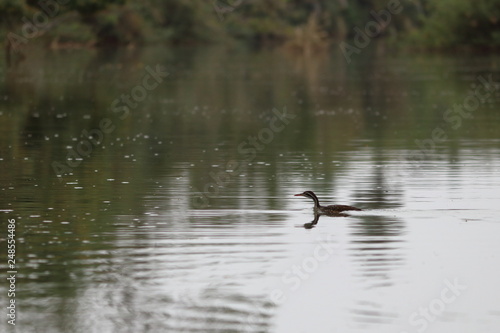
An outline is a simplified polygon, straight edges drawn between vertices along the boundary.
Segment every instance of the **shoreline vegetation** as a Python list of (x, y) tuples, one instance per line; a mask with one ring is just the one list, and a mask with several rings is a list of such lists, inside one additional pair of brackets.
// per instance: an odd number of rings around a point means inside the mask
[(50, 49), (73, 48), (101, 48), (138, 47), (144, 45), (162, 43), (173, 45), (227, 44), (243, 42), (256, 47), (280, 46), (299, 53), (314, 53), (339, 44), (345, 56), (355, 54), (373, 39), (383, 38), (393, 46), (414, 49), (447, 51), (459, 49), (490, 50), (500, 48), (500, 0), (442, 0), (438, 2), (427, 0), (311, 0), (307, 1), (291, 0), (274, 1), (266, 0), (212, 0), (208, 1), (178, 0), (165, 1), (157, 0), (0, 0), (0, 29), (4, 37), (3, 42), (8, 62), (11, 54), (18, 51), (34, 40)]

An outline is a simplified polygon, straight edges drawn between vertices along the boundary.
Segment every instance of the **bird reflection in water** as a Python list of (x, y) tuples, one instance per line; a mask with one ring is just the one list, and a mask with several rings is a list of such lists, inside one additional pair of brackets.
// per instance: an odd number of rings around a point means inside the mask
[(323, 215), (325, 215), (331, 217), (347, 217), (351, 215), (349, 215), (344, 213), (338, 212), (340, 213), (334, 213), (324, 214), (315, 213), (314, 215), (314, 219), (310, 222), (304, 224), (303, 227), (306, 229), (311, 229), (315, 227), (319, 220), (319, 217)]

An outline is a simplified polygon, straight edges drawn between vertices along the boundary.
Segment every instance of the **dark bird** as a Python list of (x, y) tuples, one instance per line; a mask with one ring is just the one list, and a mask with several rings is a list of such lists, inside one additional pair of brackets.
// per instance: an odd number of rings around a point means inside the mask
[(312, 191), (306, 191), (299, 194), (295, 194), (295, 196), (302, 196), (312, 198), (315, 204), (314, 209), (315, 213), (327, 215), (342, 216), (346, 215), (339, 213), (346, 211), (361, 211), (361, 209), (352, 206), (344, 205), (337, 205), (321, 206), (317, 197)]

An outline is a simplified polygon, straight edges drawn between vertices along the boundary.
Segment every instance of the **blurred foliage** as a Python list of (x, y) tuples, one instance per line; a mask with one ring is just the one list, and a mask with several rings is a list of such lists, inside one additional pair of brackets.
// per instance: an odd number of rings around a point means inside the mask
[(149, 26), (148, 39), (156, 41), (159, 33), (161, 39), (176, 43), (210, 42), (211, 41), (220, 40), (225, 34), (223, 27), (219, 23), (216, 15), (209, 2), (202, 2), (190, 0), (178, 0), (174, 1), (154, 0), (146, 0), (141, 2), (137, 2), (129, 1), (129, 5), (138, 13), (140, 13)]
[(22, 1), (14, 0), (0, 0), (0, 26), (7, 29), (14, 25), (16, 21), (19, 22), (26, 11), (27, 7)]
[(27, 21), (32, 22), (45, 15), (48, 23), (43, 35), (52, 43), (81, 43), (100, 46), (109, 46), (161, 42), (184, 44), (224, 42), (240, 40), (257, 45), (272, 43), (284, 43), (294, 49), (314, 50), (328, 45), (332, 41), (351, 39), (355, 36), (355, 27), (363, 30), (368, 22), (374, 21), (374, 14), (387, 9), (390, 3), (400, 3), (403, 9), (401, 13), (391, 15), (389, 23), (381, 29), (380, 36), (390, 36), (393, 40), (405, 42), (409, 45), (436, 48), (450, 48), (458, 45), (485, 46), (498, 46), (500, 42), (499, 18), (500, 14), (500, 0), (444, 0), (440, 1), (418, 0), (224, 0), (197, 1), (191, 0), (76, 0), (69, 1), (45, 0), (0, 0), (0, 26), (4, 33), (13, 32), (22, 37), (22, 29)]
[(466, 45), (467, 46), (485, 46), (496, 47), (500, 46), (500, 0), (442, 0), (440, 1), (428, 1), (425, 5), (425, 11), (429, 15), (422, 17), (422, 27), (419, 31), (414, 31), (410, 39), (418, 44), (426, 47), (443, 48), (447, 48)]

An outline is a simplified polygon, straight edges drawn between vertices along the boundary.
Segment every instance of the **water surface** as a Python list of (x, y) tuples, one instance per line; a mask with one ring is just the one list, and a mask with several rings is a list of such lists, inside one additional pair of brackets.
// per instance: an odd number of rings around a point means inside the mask
[[(489, 86), (488, 95), (468, 111), (447, 111), (463, 104), (485, 80), (500, 81), (498, 56), (463, 57), (414, 55), (396, 56), (366, 52), (349, 66), (337, 52), (307, 57), (276, 51), (252, 51), (233, 49), (169, 49), (160, 47), (103, 55), (94, 51), (46, 52), (40, 57), (29, 57), (14, 68), (1, 67), (0, 100), (1, 227), (6, 231), (8, 219), (16, 218), (18, 332), (275, 332), (497, 332), (500, 327), (499, 251), (500, 143), (500, 85)], [(321, 217), (312, 230), (303, 226), (313, 220), (312, 202), (292, 194), (313, 189), (324, 203), (350, 204), (364, 209), (347, 217)], [(170, 74), (152, 89), (144, 90), (144, 77), (159, 64)], [(99, 137), (103, 119), (112, 130)], [(6, 273), (7, 253), (2, 251), (0, 266)], [(0, 326), (4, 332), (13, 328), (2, 319)], [(7, 283), (1, 285), (1, 295), (7, 295)]]

